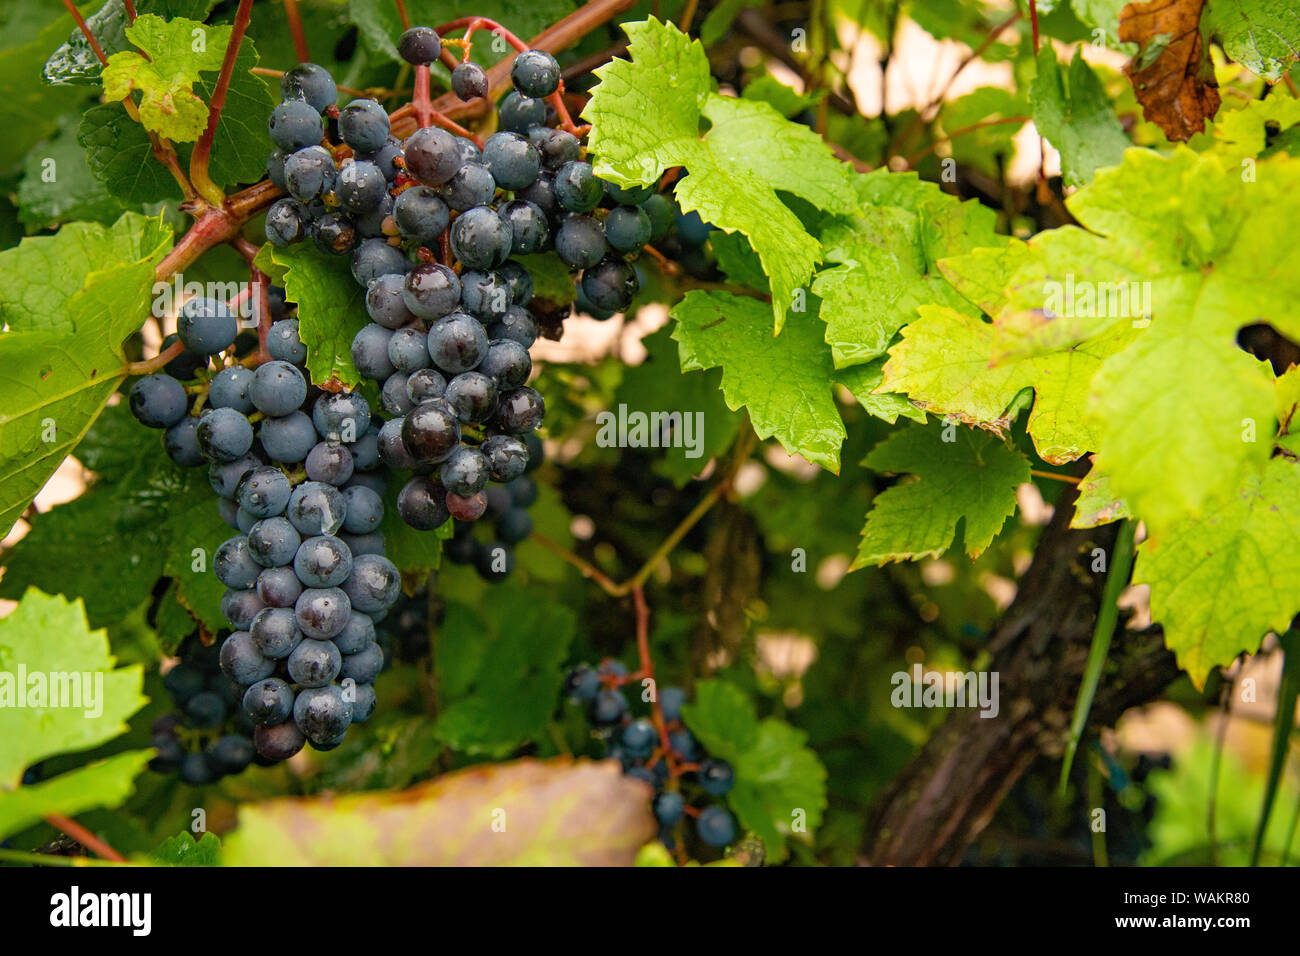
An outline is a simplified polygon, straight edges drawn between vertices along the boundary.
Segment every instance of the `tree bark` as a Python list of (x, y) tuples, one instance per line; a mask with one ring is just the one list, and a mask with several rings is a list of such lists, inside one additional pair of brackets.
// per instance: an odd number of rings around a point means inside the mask
[[(981, 718), (978, 709), (955, 710), (877, 801), (864, 855), (869, 865), (958, 865), (967, 847), (990, 822), (1003, 799), (1023, 773), (1040, 757), (1059, 758), (1063, 754), (1074, 704), (1079, 691), (1106, 576), (1091, 570), (1094, 548), (1104, 549), (1108, 568), (1117, 526), (1071, 531), (1067, 524), (1073, 512), (1073, 491), (1059, 501), (1015, 597), (990, 636), (991, 669), (999, 674), (1000, 711), (996, 717)], [(1165, 648), (1160, 627), (1128, 632), (1120, 622), (1089, 716), (1089, 726), (1112, 724), (1124, 710), (1156, 697), (1179, 672), (1172, 654)]]

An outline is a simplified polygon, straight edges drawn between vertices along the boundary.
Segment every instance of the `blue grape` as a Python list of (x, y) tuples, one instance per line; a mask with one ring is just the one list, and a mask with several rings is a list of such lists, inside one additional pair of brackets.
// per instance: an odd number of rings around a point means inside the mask
[[(164, 365), (164, 372), (181, 381), (188, 381), (194, 378), (196, 372), (208, 365), (207, 356), (199, 355), (187, 349), (183, 349), (177, 356)], [(161, 341), (160, 352), (165, 351), (181, 340), (179, 334), (172, 332)]]
[(514, 436), (502, 435), (494, 435), (485, 440), (479, 449), (487, 459), (491, 480), (502, 483), (513, 480), (523, 474), (528, 462), (528, 453), (525, 444)]
[(591, 717), (594, 724), (601, 725), (607, 725), (617, 722), (627, 710), (627, 702), (623, 694), (618, 690), (602, 687), (597, 693), (592, 702)]
[[(521, 477), (508, 483), (507, 488), (513, 505), (525, 508), (529, 507), (536, 502), (538, 494), (537, 484), (527, 477)], [(626, 667), (617, 662), (612, 662), (612, 670), (606, 671), (606, 664), (601, 664), (601, 673), (614, 673), (621, 677), (625, 677), (627, 673)]]
[(530, 49), (519, 54), (512, 65), (511, 74), (512, 83), (523, 95), (531, 97), (547, 97), (558, 90), (560, 79), (560, 67), (554, 56), (544, 50)]
[[(335, 188), (338, 172), (332, 154), (324, 146), (312, 145), (292, 153), (285, 161), (284, 171), (285, 189), (293, 198), (301, 203), (306, 203), (320, 198)], [(304, 214), (303, 219), (310, 218)]]
[(239, 630), (227, 637), (220, 650), (220, 665), (223, 672), (238, 684), (249, 685), (270, 677), (274, 670), (274, 662), (264, 657), (260, 652), (247, 631)]
[(274, 726), (288, 719), (292, 711), (294, 696), (292, 689), (285, 681), (272, 677), (253, 683), (245, 692), (242, 699), (243, 712), (250, 722), (260, 727)]
[(686, 701), (686, 694), (682, 688), (674, 686), (663, 687), (659, 694), (659, 703), (662, 714), (664, 720), (669, 723), (681, 719), (683, 706)]
[(351, 722), (351, 704), (345, 700), (342, 691), (339, 687), (331, 685), (302, 690), (296, 697), (293, 710), (294, 722), (309, 741), (317, 744), (333, 740), (345, 733)]
[(249, 396), (254, 406), (266, 416), (279, 417), (287, 415), (298, 409), (306, 399), (307, 385), (302, 372), (295, 366), (285, 361), (275, 360), (260, 365), (253, 374), (249, 389)]
[(453, 70), (451, 76), (451, 83), (453, 91), (463, 101), (486, 96), (489, 89), (487, 74), (480, 65), (470, 62), (465, 62), (457, 65)]
[(490, 170), (480, 162), (466, 162), (440, 188), (440, 195), (450, 209), (460, 212), (490, 202), (494, 196), (497, 188), (497, 181)]
[(377, 440), (379, 432), (379, 425), (372, 420), (371, 425), (362, 436), (348, 446), (352, 456), (353, 464), (355, 472), (366, 472), (376, 469), (379, 465)]
[(306, 588), (295, 603), (295, 613), (297, 624), (305, 636), (317, 640), (327, 640), (340, 633), (347, 624), (352, 608), (349, 596), (338, 586), (320, 589)]
[[(380, 430), (377, 441), (379, 459), (392, 470), (412, 470), (420, 464), (404, 444), (403, 436), (406, 426), (406, 416), (394, 418), (384, 423)], [(454, 416), (450, 416), (454, 421)]]
[(382, 497), (372, 489), (362, 486), (352, 486), (342, 490), (346, 509), (346, 515), (342, 529), (352, 534), (366, 534), (377, 530), (382, 519), (384, 508)]
[(401, 141), (390, 135), (376, 151), (356, 153), (356, 158), (372, 163), (380, 170), (387, 182), (393, 182), (403, 169), (396, 162), (403, 154), (403, 149)]
[(498, 119), (502, 130), (524, 133), (531, 127), (543, 125), (546, 119), (546, 102), (542, 99), (524, 96), (513, 90), (500, 103), (498, 109)]
[(720, 807), (709, 807), (702, 811), (696, 821), (696, 831), (703, 842), (714, 847), (724, 847), (731, 843), (736, 837), (736, 827), (734, 819), (726, 810)]
[(413, 405), (417, 405), (422, 402), (441, 397), (445, 394), (447, 383), (443, 375), (435, 369), (429, 368), (422, 368), (410, 374), (406, 381), (406, 389), (408, 398)]
[(271, 139), (280, 149), (291, 152), (319, 143), (324, 135), (324, 128), (320, 112), (304, 100), (294, 100), (283, 101), (273, 109), (268, 121), (268, 128)]
[(269, 608), (292, 608), (303, 588), (301, 583), (291, 568), (286, 566), (264, 568), (258, 576), (256, 587), (259, 596)]
[(439, 319), (449, 314), (455, 309), (461, 298), (461, 281), (454, 271), (447, 266), (436, 263), (427, 263), (416, 267), (406, 276), (402, 293), (403, 302), (409, 311), (420, 318), (429, 319)]
[(512, 305), (498, 322), (494, 323), (488, 330), (491, 339), (511, 339), (527, 349), (534, 343), (539, 333), (537, 322), (528, 311), (517, 305)]
[(427, 367), (430, 362), (426, 333), (415, 327), (409, 327), (395, 331), (389, 340), (388, 351), (390, 362), (398, 372), (408, 376), (416, 370)]
[(246, 536), (240, 535), (228, 539), (219, 546), (213, 557), (213, 571), (218, 580), (228, 588), (237, 589), (246, 589), (254, 586), (262, 568), (252, 557), (249, 551)]
[(544, 168), (554, 170), (568, 162), (579, 160), (581, 145), (579, 140), (568, 132), (543, 126), (529, 128), (527, 136), (539, 153)]
[(294, 318), (285, 318), (277, 321), (272, 324), (267, 337), (267, 349), (272, 358), (295, 365), (300, 365), (306, 360), (307, 350), (300, 337), (298, 320)]
[(528, 350), (512, 339), (500, 339), (490, 342), (488, 351), (477, 370), (492, 378), (498, 389), (509, 390), (525, 385), (533, 368)]
[(417, 185), (403, 190), (394, 201), (392, 215), (397, 228), (404, 237), (416, 240), (423, 244), (432, 243), (447, 228), (449, 221), (449, 211), (447, 205), (430, 186)]
[(304, 637), (297, 624), (294, 610), (288, 606), (265, 607), (258, 613), (251, 623), (249, 630), (251, 637), (263, 656), (272, 660), (284, 660), (303, 641)]
[(542, 209), (549, 219), (555, 218), (562, 212), (555, 191), (555, 180), (554, 173), (550, 171), (544, 171), (530, 186), (515, 192), (515, 199), (532, 202)]
[(283, 100), (304, 99), (317, 113), (322, 113), (330, 106), (334, 104), (337, 98), (337, 87), (331, 75), (324, 67), (311, 63), (301, 63), (285, 72), (281, 79), (281, 95)]
[(499, 520), (497, 526), (497, 532), (502, 541), (508, 544), (518, 544), (525, 540), (533, 533), (533, 522), (527, 510), (520, 508), (510, 508)]
[(367, 534), (356, 535), (347, 533), (340, 533), (340, 537), (348, 546), (354, 557), (366, 554), (378, 554), (382, 555), (386, 553), (386, 545), (384, 535), (377, 531)]
[(491, 269), (503, 263), (510, 256), (512, 237), (512, 227), (498, 211), (488, 206), (476, 206), (462, 213), (451, 226), (450, 241), (452, 252), (468, 269)]
[(517, 261), (512, 259), (505, 262), (496, 270), (496, 274), (507, 283), (510, 289), (512, 305), (526, 306), (532, 299), (534, 291), (533, 279), (527, 268)]
[(358, 235), (354, 222), (344, 215), (336, 213), (327, 213), (317, 218), (312, 225), (312, 239), (317, 248), (324, 253), (335, 255), (345, 255), (353, 250), (358, 240)]
[(556, 196), (561, 206), (572, 212), (587, 212), (598, 206), (604, 194), (603, 182), (598, 179), (589, 163), (575, 160), (564, 164), (556, 171), (554, 187)]
[(237, 320), (234, 313), (225, 303), (215, 299), (196, 297), (188, 300), (180, 309), (177, 316), (177, 332), (188, 350), (203, 355), (210, 355), (224, 350), (233, 344), (238, 332)]
[(435, 463), (443, 461), (458, 445), (460, 438), (459, 422), (452, 408), (440, 399), (420, 404), (404, 417), (400, 435), (400, 444), (415, 461), (422, 463)]
[(501, 394), (494, 420), (504, 433), (516, 435), (539, 428), (544, 416), (545, 408), (543, 397), (532, 388), (525, 386)]
[(632, 252), (640, 249), (650, 240), (651, 230), (650, 218), (645, 211), (635, 206), (619, 206), (608, 213), (604, 225), (606, 238), (611, 247), (620, 252)]
[(708, 793), (715, 796), (723, 796), (732, 789), (734, 782), (734, 772), (730, 764), (723, 760), (715, 758), (710, 758), (701, 763), (698, 773), (700, 785)]
[(404, 160), (407, 170), (417, 181), (430, 186), (440, 186), (452, 177), (460, 167), (462, 162), (460, 149), (453, 134), (436, 127), (427, 127), (416, 130), (404, 143)]
[(185, 416), (188, 402), (184, 387), (175, 379), (163, 373), (154, 373), (138, 380), (133, 384), (128, 397), (128, 403), (133, 416), (144, 425), (154, 428), (169, 428), (177, 424)]
[(476, 494), (486, 486), (489, 475), (486, 457), (476, 449), (461, 445), (455, 449), (441, 466), (439, 473), (439, 480), (450, 493), (466, 497)]
[(346, 624), (332, 640), (343, 654), (354, 654), (375, 640), (376, 632), (372, 619), (367, 615), (359, 611), (352, 610)]
[(264, 466), (256, 468), (244, 475), (236, 488), (236, 499), (240, 507), (247, 512), (259, 518), (268, 518), (283, 512), (289, 500), (292, 490), (291, 482), (279, 468)]
[(353, 699), (351, 703), (351, 715), (352, 723), (362, 723), (369, 719), (376, 707), (376, 694), (372, 685), (364, 684), (356, 684), (353, 688)]
[[(498, 400), (498, 389), (492, 378), (478, 371), (468, 371), (455, 376), (448, 384), (443, 398), (463, 423), (480, 423), (486, 421), (496, 409)], [(468, 494), (457, 490), (457, 494)]]
[(476, 270), (466, 270), (461, 276), (461, 304), (464, 310), (483, 322), (504, 316), (513, 303), (513, 294), (509, 282), (500, 272), (494, 271), (485, 272)]
[(523, 189), (537, 178), (541, 166), (540, 154), (527, 138), (516, 133), (504, 131), (492, 134), (485, 143), (483, 150), (484, 163), (498, 186), (508, 190)]
[[(410, 322), (415, 320), (416, 316), (405, 305), (403, 291), (407, 276), (382, 275), (368, 285), (366, 297), (366, 309), (372, 321), (388, 329), (397, 329)], [(418, 271), (421, 267), (417, 266), (413, 271)]]
[(511, 252), (516, 255), (535, 253), (545, 249), (551, 235), (546, 215), (539, 205), (525, 200), (512, 200), (501, 207), (500, 211), (510, 224), (512, 231)]
[(262, 464), (258, 459), (252, 456), (246, 456), (231, 462), (213, 463), (209, 466), (209, 483), (213, 491), (221, 498), (233, 500), (236, 494), (238, 483), (246, 473)]
[(385, 611), (396, 601), (401, 587), (400, 575), (395, 565), (383, 555), (363, 555), (354, 560), (351, 575), (341, 587), (351, 602), (351, 606), (365, 613)]
[(285, 517), (277, 516), (257, 521), (248, 531), (248, 547), (253, 559), (266, 568), (286, 566), (291, 563), (301, 542), (300, 534)]
[(397, 48), (400, 56), (409, 63), (416, 66), (427, 66), (438, 60), (441, 50), (441, 39), (433, 29), (425, 26), (416, 26), (405, 30), (398, 39)]
[(583, 215), (575, 215), (566, 218), (560, 226), (554, 242), (556, 252), (565, 263), (576, 268), (585, 269), (594, 266), (604, 258), (607, 250), (607, 244), (602, 226), (595, 218)]
[(592, 702), (601, 688), (599, 676), (588, 664), (582, 664), (573, 668), (566, 674), (564, 682), (564, 694), (572, 699), (583, 702)]
[(268, 177), (275, 186), (282, 190), (286, 190), (286, 182), (284, 176), (284, 165), (288, 154), (276, 148), (268, 157), (266, 168)]
[(353, 339), (350, 350), (354, 365), (363, 376), (375, 380), (384, 380), (395, 371), (389, 356), (388, 346), (395, 333), (391, 330), (372, 322), (361, 329)]
[(346, 506), (341, 491), (332, 485), (316, 481), (306, 481), (294, 488), (286, 508), (285, 516), (299, 534), (311, 537), (322, 535), (332, 535), (342, 527)]
[(418, 530), (432, 530), (444, 524), (450, 516), (449, 510), (446, 504), (446, 491), (440, 484), (425, 476), (415, 476), (407, 482), (399, 492), (397, 499), (397, 512), (402, 521), (409, 526)]
[[(385, 380), (380, 393), (381, 404), (386, 411), (395, 416), (402, 416), (412, 410), (415, 404), (410, 398), (407, 389), (408, 372), (396, 371)], [(427, 362), (427, 351), (425, 355)]]
[(252, 446), (254, 436), (251, 424), (244, 415), (231, 408), (216, 408), (204, 413), (196, 428), (196, 440), (205, 457), (218, 461), (233, 461), (247, 454)]
[(657, 795), (653, 803), (653, 809), (656, 817), (660, 824), (666, 827), (672, 827), (684, 817), (684, 800), (679, 793), (672, 791), (667, 791)]
[(353, 254), (352, 274), (358, 283), (368, 288), (370, 282), (384, 275), (395, 274), (404, 276), (410, 268), (410, 263), (399, 249), (380, 238), (366, 238), (360, 243)]
[(342, 657), (334, 642), (327, 640), (303, 640), (288, 657), (287, 668), (290, 677), (299, 687), (310, 688), (324, 687), (339, 675), (342, 665)]
[(455, 375), (475, 368), (487, 354), (489, 343), (486, 332), (481, 323), (465, 313), (454, 312), (435, 323), (430, 329), (427, 340), (430, 356), (436, 366), (444, 373)]
[(309, 480), (340, 486), (347, 482), (352, 475), (354, 468), (352, 452), (342, 443), (330, 441), (323, 441), (314, 446), (307, 456), (304, 464), (306, 475)]
[(390, 126), (388, 114), (378, 102), (372, 99), (358, 99), (351, 102), (341, 109), (338, 121), (339, 131), (345, 143), (357, 152), (372, 152), (384, 145), (389, 136)]
[(277, 247), (283, 247), (299, 242), (309, 235), (309, 224), (304, 207), (293, 199), (281, 199), (272, 205), (267, 213), (265, 221), (265, 233), (267, 240)]
[(317, 434), (311, 420), (305, 413), (295, 410), (287, 415), (263, 419), (258, 436), (267, 455), (276, 461), (291, 464), (303, 461), (318, 441)]
[(294, 563), (295, 572), (304, 585), (310, 588), (325, 588), (342, 584), (351, 573), (353, 561), (352, 556), (346, 545), (333, 535), (326, 534), (308, 538), (302, 542), (295, 556)]
[(588, 301), (599, 309), (611, 311), (623, 311), (629, 306), (640, 288), (634, 268), (621, 259), (607, 258), (585, 271), (580, 281), (582, 291)]
[(364, 685), (373, 683), (383, 669), (384, 657), (383, 652), (376, 642), (372, 641), (360, 650), (343, 658), (339, 677), (343, 680), (353, 680), (356, 684)]
[(394, 207), (394, 199), (386, 193), (380, 199), (378, 204), (368, 211), (356, 214), (353, 219), (356, 229), (360, 235), (367, 237), (381, 237), (385, 238), (397, 235), (396, 226), (390, 220)]
[(342, 207), (352, 213), (361, 213), (376, 207), (387, 192), (387, 181), (381, 170), (371, 162), (354, 159), (339, 171), (335, 187), (336, 195)]
[(164, 448), (171, 461), (182, 467), (196, 467), (207, 461), (197, 441), (197, 419), (186, 416), (164, 432)]
[(363, 434), (369, 426), (371, 418), (370, 408), (364, 397), (357, 392), (324, 393), (316, 400), (312, 413), (313, 425), (322, 437), (337, 441), (353, 441), (357, 435)]
[(650, 756), (657, 742), (657, 733), (652, 723), (644, 718), (640, 718), (632, 721), (623, 728), (620, 740), (627, 753), (637, 759), (643, 759)]
[(305, 743), (306, 737), (293, 720), (287, 720), (283, 723), (270, 727), (257, 727), (254, 732), (253, 740), (258, 753), (266, 760), (275, 762), (287, 760), (301, 750)]

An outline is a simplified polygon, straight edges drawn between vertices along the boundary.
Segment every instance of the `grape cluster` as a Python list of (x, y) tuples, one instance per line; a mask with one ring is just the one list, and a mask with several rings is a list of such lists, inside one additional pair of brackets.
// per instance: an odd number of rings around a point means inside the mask
[(692, 818), (697, 837), (711, 847), (726, 847), (736, 839), (738, 826), (725, 806), (709, 803), (711, 799), (725, 796), (734, 786), (734, 772), (728, 761), (708, 756), (704, 748), (685, 725), (682, 712), (687, 696), (681, 688), (670, 686), (660, 689), (658, 701), (668, 739), (668, 752), (664, 751), (659, 733), (649, 717), (632, 717), (624, 688), (630, 680), (627, 667), (615, 659), (605, 659), (596, 668), (581, 663), (565, 674), (564, 695), (585, 707), (587, 717), (604, 743), (607, 757), (619, 760), (625, 774), (644, 781), (654, 789), (653, 810), (660, 827), (660, 840), (672, 849), (677, 828), (687, 816)]
[(161, 773), (177, 773), (181, 780), (192, 785), (203, 785), (242, 771), (258, 757), (251, 736), (255, 728), (240, 711), (240, 689), (221, 671), (218, 647), (202, 645), (197, 633), (185, 638), (179, 649), (180, 662), (165, 674), (162, 681), (176, 708), (175, 712), (163, 715), (154, 723), (152, 744), (158, 753), (149, 763), (150, 768)]
[(141, 423), (164, 430), (164, 445), (173, 462), (186, 467), (206, 466), (222, 518), (239, 532), (221, 545), (213, 557), (213, 572), (226, 587), (221, 608), (232, 629), (220, 647), (219, 668), (241, 687), (243, 713), (252, 721), (257, 752), (269, 761), (288, 759), (307, 742), (324, 751), (340, 744), (349, 725), (369, 718), (376, 701), (372, 684), (383, 663), (373, 624), (395, 601), (401, 586), (398, 570), (384, 555), (382, 492), (387, 481), (379, 471), (378, 428), (373, 426), (367, 401), (357, 392), (325, 392), (309, 385), (299, 366), (307, 357), (293, 317), (273, 322), (266, 344), (272, 360), (250, 367), (222, 353), (236, 353), (237, 322), (231, 308), (217, 299), (194, 298), (183, 304), (177, 318), (178, 335), (185, 348), (163, 371), (136, 380), (128, 395), (130, 410)]
[[(397, 497), (397, 512), (407, 524), (425, 531), (451, 520), (467, 524), (490, 512), (488, 483), (508, 484), (521, 477), (529, 461), (528, 436), (541, 425), (546, 403), (527, 383), (533, 367), (528, 350), (539, 334), (539, 319), (533, 314), (534, 278), (519, 257), (553, 250), (571, 268), (579, 271), (577, 306), (604, 319), (629, 305), (640, 285), (629, 259), (651, 238), (658, 220), (672, 221), (672, 204), (649, 189), (624, 192), (596, 178), (579, 139), (561, 128), (548, 98), (560, 88), (560, 66), (548, 52), (529, 49), (513, 61), (513, 90), (499, 103), (499, 129), (482, 144), (433, 126), (417, 129), (403, 142), (390, 134), (390, 117), (376, 100), (356, 99), (337, 111), (337, 132), (346, 148), (330, 149), (325, 128), (338, 89), (324, 68), (304, 63), (287, 73), (269, 131), (278, 148), (268, 162), (269, 177), (290, 195), (272, 205), (266, 219), (266, 238), (278, 247), (309, 239), (327, 253), (351, 256), (351, 274), (364, 289), (368, 321), (351, 342), (352, 361), (362, 375), (381, 384), (380, 457), (391, 469), (413, 473)], [(429, 27), (414, 27), (397, 44), (410, 63), (425, 65), (438, 57), (442, 41)], [(488, 93), (483, 68), (465, 61), (452, 72), (452, 88), (466, 100)], [(482, 558), (466, 542), (457, 554), (476, 565)], [(527, 536), (497, 512), (509, 538)]]

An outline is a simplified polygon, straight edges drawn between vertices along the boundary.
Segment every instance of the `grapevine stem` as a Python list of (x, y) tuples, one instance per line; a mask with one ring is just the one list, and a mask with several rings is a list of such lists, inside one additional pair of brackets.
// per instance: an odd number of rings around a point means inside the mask
[(689, 32), (689, 30), (697, 10), (698, 4), (698, 0), (688, 0), (687, 4), (680, 17), (678, 27), (684, 33)]
[(301, 21), (297, 0), (284, 0), (285, 14), (299, 61), (304, 63), (310, 61), (309, 49)]
[(430, 71), (428, 65), (416, 65), (415, 72), (413, 103), (417, 119), (421, 127), (429, 127), (432, 123), (432, 108), (430, 96)]
[(125, 374), (130, 375), (148, 375), (162, 368), (169, 362), (181, 354), (185, 347), (183, 342), (177, 341), (151, 359), (130, 363), (125, 366)]
[(271, 358), (267, 345), (267, 337), (269, 333), (272, 319), (269, 301), (269, 277), (254, 265), (258, 247), (242, 237), (236, 237), (231, 243), (246, 261), (250, 271), (250, 284), (253, 291), (255, 306), (258, 322), (259, 358), (260, 362), (268, 362)]
[(126, 863), (125, 858), (108, 844), (72, 819), (56, 814), (51, 814), (44, 817), (46, 822), (60, 830), (86, 848), (92, 851), (105, 860), (117, 863)]
[(1032, 476), (1048, 479), (1079, 485), (1082, 479), (1077, 477), (1055, 473), (1043, 470), (1035, 469), (1031, 469), (1030, 472)]
[(405, 7), (404, 0), (394, 0), (396, 5), (402, 27), (404, 31), (410, 28), (410, 21)]
[(129, 23), (133, 24), (137, 16), (133, 0), (124, 0), (124, 4)]
[[(410, 95), (410, 91), (400, 90), (390, 90), (383, 88), (375, 88), (367, 90), (363, 90), (342, 86), (336, 86), (338, 91), (354, 97), (372, 97), (380, 99), (396, 96)], [(249, 72), (259, 75), (278, 79), (283, 77), (286, 71), (254, 66)]]
[(233, 25), (232, 32), (210, 103), (207, 125), (195, 146), (190, 163), (190, 178), (201, 196), (214, 206), (220, 206), (225, 200), (225, 194), (209, 177), (209, 165), (211, 148), (243, 37), (251, 19), (253, 0), (240, 0)]
[(1023, 124), (1030, 121), (1032, 117), (1021, 115), (987, 119), (959, 129), (947, 136), (933, 141), (918, 151), (908, 156), (905, 160), (909, 166), (914, 166), (916, 162), (933, 152), (938, 146), (984, 128), (998, 125), (1011, 124)]

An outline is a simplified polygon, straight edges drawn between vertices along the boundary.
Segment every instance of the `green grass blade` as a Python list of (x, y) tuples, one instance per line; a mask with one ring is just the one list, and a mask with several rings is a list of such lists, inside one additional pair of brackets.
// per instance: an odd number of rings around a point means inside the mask
[(1266, 831), (1289, 750), (1289, 743), (1294, 725), (1297, 698), (1300, 694), (1300, 630), (1292, 628), (1281, 637), (1281, 646), (1285, 656), (1277, 709), (1275, 717), (1274, 735), (1266, 790), (1252, 850), (1251, 866), (1257, 866), (1261, 855)]

